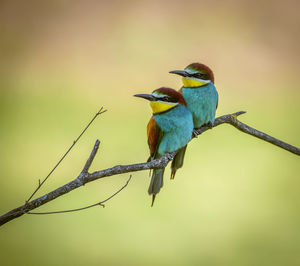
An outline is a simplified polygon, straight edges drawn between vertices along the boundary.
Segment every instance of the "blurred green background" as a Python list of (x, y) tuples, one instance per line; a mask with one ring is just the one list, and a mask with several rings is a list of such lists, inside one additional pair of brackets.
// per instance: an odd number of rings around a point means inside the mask
[[(127, 164), (145, 161), (148, 156), (146, 140), (146, 124), (151, 114), (148, 104), (131, 96), (137, 93), (147, 93), (161, 86), (180, 88), (180, 78), (167, 73), (171, 70), (181, 69), (192, 62), (198, 61), (209, 65), (214, 71), (220, 100), (217, 116), (241, 110), (248, 112), (239, 119), (249, 125), (296, 146), (300, 147), (299, 104), (299, 59), (300, 35), (299, 1), (93, 1), (0, 1), (0, 123), (1, 170), (0, 187), (0, 214), (4, 213), (24, 203), (37, 185), (38, 179), (45, 177), (64, 152), (100, 107), (104, 106), (109, 111), (98, 118), (37, 195), (42, 195), (75, 178), (81, 170), (97, 138), (101, 139), (101, 146), (90, 171), (99, 170), (119, 164)], [(152, 209), (147, 191), (149, 180), (147, 171), (134, 173), (130, 185), (116, 197), (107, 203), (106, 208), (94, 208), (76, 213), (42, 216), (26, 215), (14, 220), (0, 228), (0, 265), (255, 265), (300, 265), (300, 200), (299, 157), (277, 147), (242, 133), (228, 125), (223, 125), (204, 134), (189, 145), (183, 169), (178, 172), (174, 181), (169, 180), (169, 166), (165, 176), (165, 185)], [(36, 211), (47, 211), (81, 207), (104, 199), (123, 186), (130, 174), (126, 174), (103, 179), (89, 184), (41, 207)]]

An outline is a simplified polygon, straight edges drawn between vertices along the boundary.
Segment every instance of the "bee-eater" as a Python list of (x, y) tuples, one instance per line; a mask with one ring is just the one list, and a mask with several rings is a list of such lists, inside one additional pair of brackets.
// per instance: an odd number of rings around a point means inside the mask
[[(181, 70), (170, 71), (169, 73), (177, 74), (182, 76), (183, 87), (179, 91), (183, 96), (187, 104), (187, 108), (192, 112), (193, 118), (194, 127), (197, 129), (206, 124), (212, 128), (215, 118), (216, 109), (218, 105), (218, 94), (216, 89), (214, 85), (214, 76), (212, 70), (207, 66), (203, 64), (197, 63), (192, 63), (186, 67), (183, 71)], [(173, 177), (174, 178), (175, 173), (178, 168), (182, 167), (186, 149), (186, 145), (178, 151), (172, 163), (173, 167), (175, 170)]]
[[(152, 92), (152, 94), (137, 94), (133, 96), (149, 99), (153, 114), (147, 126), (147, 131), (148, 143), (150, 151), (150, 160), (160, 158), (163, 154), (176, 151), (187, 145), (191, 138), (194, 126), (193, 123), (193, 118), (191, 112), (187, 109), (185, 100), (180, 93), (170, 88), (162, 87)], [(154, 169), (153, 172), (148, 192), (152, 197), (152, 207), (154, 202), (156, 194), (158, 193), (163, 185), (163, 179), (164, 169)]]
[(179, 70), (172, 71), (168, 72), (182, 76), (183, 87), (180, 90), (187, 104), (188, 109), (193, 113), (194, 127), (199, 128), (206, 124), (213, 126), (215, 118), (216, 109), (218, 105), (218, 94), (216, 89), (214, 85), (214, 76), (212, 70), (207, 66), (203, 64), (197, 63), (192, 63), (186, 67), (183, 71)]

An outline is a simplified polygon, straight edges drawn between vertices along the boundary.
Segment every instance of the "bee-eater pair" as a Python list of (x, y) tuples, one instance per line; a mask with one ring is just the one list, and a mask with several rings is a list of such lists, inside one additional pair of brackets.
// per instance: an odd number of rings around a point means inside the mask
[[(183, 70), (170, 71), (170, 73), (177, 74), (182, 76), (183, 87), (178, 92), (170, 88), (163, 87), (153, 91), (152, 94), (137, 94), (136, 96), (149, 100), (153, 114), (147, 126), (147, 131), (148, 143), (150, 151), (150, 159), (156, 159), (167, 153), (178, 151), (172, 162), (171, 169), (171, 179), (173, 179), (177, 170), (182, 167), (187, 144), (191, 140), (194, 128), (199, 128), (206, 124), (213, 126), (215, 118), (215, 114), (218, 103), (218, 94), (214, 85), (214, 75), (210, 68), (203, 64), (197, 63), (192, 63)], [(156, 195), (160, 190), (163, 185), (163, 179), (164, 169), (154, 169), (153, 172), (148, 192), (152, 197), (152, 206)]]

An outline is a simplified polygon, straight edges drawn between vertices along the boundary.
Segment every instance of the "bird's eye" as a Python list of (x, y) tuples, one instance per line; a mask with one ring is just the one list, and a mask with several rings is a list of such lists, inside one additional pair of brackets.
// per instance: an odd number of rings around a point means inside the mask
[(209, 80), (209, 76), (207, 74), (197, 73), (193, 75), (195, 76), (194, 77), (205, 80)]
[(196, 73), (194, 76), (197, 78), (203, 78), (203, 75), (200, 73)]
[(161, 101), (168, 102), (177, 102), (177, 99), (169, 96), (165, 96), (158, 99)]

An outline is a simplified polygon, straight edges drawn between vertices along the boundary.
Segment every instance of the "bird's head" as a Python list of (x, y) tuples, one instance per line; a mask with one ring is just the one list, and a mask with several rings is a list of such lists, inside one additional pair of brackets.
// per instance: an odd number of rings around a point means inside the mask
[(140, 97), (146, 99), (150, 101), (150, 105), (154, 114), (157, 114), (165, 112), (179, 105), (186, 105), (185, 101), (182, 95), (178, 92), (173, 89), (164, 87), (160, 87), (162, 88), (157, 89), (152, 92), (152, 94), (137, 94), (133, 96)]
[(214, 83), (214, 76), (212, 70), (207, 66), (203, 64), (199, 63), (193, 63), (189, 65), (183, 70), (177, 70), (171, 71), (168, 73), (176, 74), (182, 76), (183, 87), (190, 88), (203, 86), (211, 82)]

